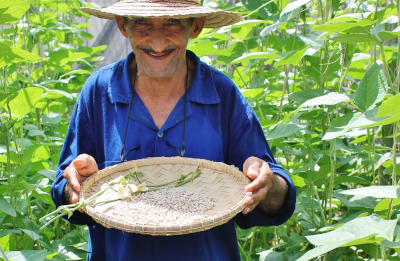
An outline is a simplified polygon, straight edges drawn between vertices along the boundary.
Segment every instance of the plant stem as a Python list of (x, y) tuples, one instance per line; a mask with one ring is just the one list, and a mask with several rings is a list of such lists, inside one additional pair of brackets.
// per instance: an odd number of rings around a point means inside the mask
[[(176, 187), (181, 186), (191, 181), (196, 178), (200, 175), (200, 170), (198, 167), (195, 172), (191, 172), (187, 174), (181, 175), (181, 177), (175, 180), (161, 184), (157, 185), (147, 185), (147, 187), (152, 188), (166, 187), (167, 186), (174, 183), (178, 183), (173, 187)], [(191, 179), (187, 180), (185, 179), (192, 175)]]
[(238, 244), (240, 253), (241, 253), (245, 260), (248, 260), (248, 256), (247, 256), (246, 252), (243, 247), (239, 242)]
[(393, 94), (396, 94), (396, 89), (397, 89), (394, 85), (392, 81), (390, 73), (388, 68), (388, 64), (386, 60), (385, 51), (382, 43), (380, 41), (379, 44), (383, 61), (384, 68), (387, 80)]
[(318, 3), (320, 13), (321, 17), (322, 23), (325, 23), (324, 13), (323, 9), (323, 5), (322, 0), (319, 0)]
[(251, 255), (253, 250), (254, 244), (255, 232), (256, 234), (256, 229), (254, 226), (252, 229), (252, 235), (250, 241), (250, 246), (249, 251), (247, 257), (247, 261), (250, 261), (251, 259)]
[(396, 166), (396, 161), (397, 143), (398, 125), (398, 123), (394, 123), (393, 126), (394, 130), (393, 131), (393, 139), (392, 156), (392, 162), (393, 166), (392, 179), (392, 185), (397, 185), (397, 181)]
[(316, 190), (314, 185), (312, 185), (313, 191), (313, 192), (315, 195), (317, 199), (318, 204), (321, 215), (321, 219), (325, 227), (327, 224), (327, 223), (323, 209), (321, 205), (321, 201), (318, 194), (318, 191)]
[(334, 181), (336, 170), (336, 139), (332, 139), (331, 142), (331, 150), (330, 157), (331, 169), (331, 173), (329, 185), (329, 211), (328, 218), (329, 224), (332, 224), (332, 202), (334, 186)]
[[(313, 227), (317, 226), (316, 225), (315, 220), (314, 213), (310, 213), (309, 209), (307, 207), (302, 200), (300, 196), (301, 195), (297, 195), (297, 199), (303, 207), (304, 208), (304, 212), (305, 210), (311, 218), (312, 220)], [(313, 196), (313, 193), (311, 189), (311, 193)], [(312, 183), (310, 186), (314, 186)], [(312, 211), (313, 212), (314, 212), (313, 208)], [(313, 198), (312, 199), (313, 201)]]

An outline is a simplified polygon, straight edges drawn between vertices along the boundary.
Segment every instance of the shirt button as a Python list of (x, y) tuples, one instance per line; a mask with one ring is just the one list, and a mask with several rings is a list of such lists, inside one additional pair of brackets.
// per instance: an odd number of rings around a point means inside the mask
[(158, 137), (161, 138), (165, 135), (163, 134), (165, 133), (161, 132), (159, 134), (158, 132)]

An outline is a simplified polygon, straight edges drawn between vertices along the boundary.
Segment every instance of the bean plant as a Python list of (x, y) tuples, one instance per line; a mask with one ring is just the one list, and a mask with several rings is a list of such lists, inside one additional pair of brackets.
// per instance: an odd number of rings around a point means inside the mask
[[(400, 190), (398, 174), (400, 170), (399, 138), (400, 104), (400, 29), (399, 0), (350, 1), (336, 0), (243, 0), (239, 1), (203, 0), (204, 5), (240, 12), (244, 20), (237, 24), (217, 29), (205, 29), (198, 38), (191, 40), (188, 48), (200, 56), (202, 60), (224, 72), (236, 83), (257, 114), (276, 160), (283, 165), (294, 181), (297, 193), (296, 213), (284, 224), (274, 227), (236, 228), (242, 260), (400, 260)], [(88, 17), (77, 9), (86, 2), (75, 0), (51, 1), (39, 0), (1, 0), (0, 5), (0, 129), (0, 258), (4, 260), (85, 260), (87, 246), (87, 228), (73, 225), (60, 220), (40, 231), (45, 222), (38, 220), (55, 209), (49, 194), (72, 109), (83, 83), (95, 68), (95, 62), (100, 59), (105, 46), (87, 47), (85, 41), (93, 37), (84, 30), (91, 25), (81, 22)]]
[(191, 42), (190, 49), (203, 56), (204, 60), (222, 70), (234, 80), (257, 113), (275, 157), (289, 172), (297, 188), (297, 203), (295, 213), (291, 219), (283, 225), (273, 228), (255, 228), (248, 230), (237, 229), (242, 260), (400, 260), (400, 234), (398, 222), (399, 217), (400, 191), (397, 174), (400, 170), (398, 142), (398, 123), (400, 119), (399, 14), (399, 1), (311, 1), (307, 0), (285, 1), (242, 0), (233, 7), (220, 2), (219, 6), (242, 12), (243, 22), (222, 29), (205, 31), (201, 37)]
[(87, 235), (86, 228), (76, 227), (60, 220), (53, 226), (40, 231), (41, 224), (38, 219), (55, 209), (50, 194), (50, 186), (55, 177), (55, 171), (71, 113), (79, 91), (88, 76), (95, 67), (93, 63), (101, 58), (101, 52), (105, 46), (85, 47), (84, 42), (93, 37), (84, 30), (89, 24), (76, 21), (79, 16), (84, 22), (84, 14), (77, 9), (84, 3), (77, 0), (57, 1), (31, 0), (33, 1), (15, 0), (11, 1), (0, 1), (0, 64), (1, 70), (0, 113), (0, 257), (4, 260), (75, 260), (84, 259), (86, 255)]

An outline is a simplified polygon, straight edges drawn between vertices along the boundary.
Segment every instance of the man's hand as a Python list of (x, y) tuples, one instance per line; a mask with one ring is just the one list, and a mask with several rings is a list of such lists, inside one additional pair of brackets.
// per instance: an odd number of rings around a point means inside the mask
[(74, 160), (70, 164), (64, 171), (63, 176), (68, 181), (64, 189), (64, 197), (67, 203), (77, 203), (79, 200), (79, 195), (80, 187), (84, 180), (99, 170), (96, 161), (92, 156), (85, 154), (81, 154)]
[(288, 189), (288, 186), (285, 180), (280, 176), (273, 173), (270, 168), (268, 163), (256, 157), (249, 157), (245, 162), (243, 166), (243, 171), (252, 181), (245, 189), (246, 192), (252, 192), (245, 202), (246, 206), (242, 213), (246, 214), (253, 210), (258, 204), (267, 213), (275, 213), (279, 211), (284, 204)]

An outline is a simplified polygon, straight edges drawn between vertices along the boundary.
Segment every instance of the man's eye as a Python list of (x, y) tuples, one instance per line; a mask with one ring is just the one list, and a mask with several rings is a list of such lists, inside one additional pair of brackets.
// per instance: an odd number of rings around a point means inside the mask
[(146, 24), (146, 23), (145, 19), (141, 18), (137, 19), (133, 22), (138, 25), (142, 25)]
[(178, 19), (169, 19), (168, 22), (169, 25), (179, 25), (180, 24), (180, 20)]

